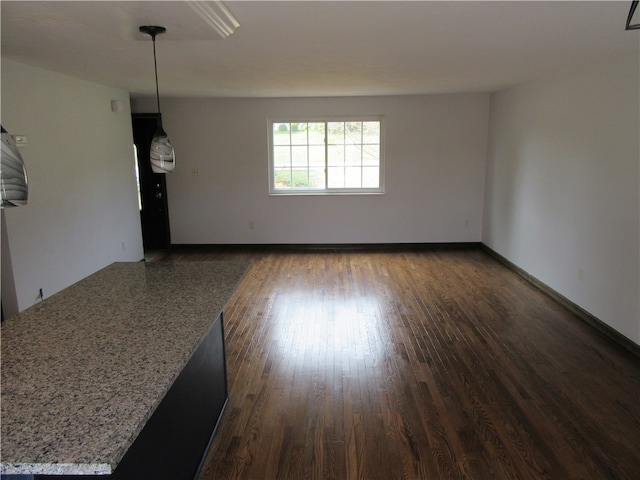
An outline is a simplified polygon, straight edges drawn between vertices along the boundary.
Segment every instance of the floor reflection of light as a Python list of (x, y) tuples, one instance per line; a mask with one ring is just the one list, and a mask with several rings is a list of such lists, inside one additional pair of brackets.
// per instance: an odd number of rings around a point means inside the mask
[(382, 321), (379, 301), (374, 295), (352, 294), (337, 295), (303, 290), (298, 292), (277, 294), (271, 311), (276, 343), (282, 356), (301, 359), (301, 355), (311, 356), (317, 361), (336, 361), (339, 357), (355, 359), (369, 358), (374, 361), (383, 350), (388, 338), (387, 327)]

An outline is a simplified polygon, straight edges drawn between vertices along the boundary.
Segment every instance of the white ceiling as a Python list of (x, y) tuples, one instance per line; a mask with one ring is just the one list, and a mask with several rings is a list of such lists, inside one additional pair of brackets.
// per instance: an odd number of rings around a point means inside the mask
[(640, 32), (623, 30), (631, 1), (510, 2), (354, 1), (226, 1), (227, 5), (241, 24), (233, 35), (223, 40), (185, 1), (93, 1), (1, 1), (2, 56), (6, 58), (130, 91), (133, 96), (155, 94), (151, 37), (138, 33), (139, 25), (163, 25), (168, 31), (156, 41), (161, 96), (293, 96), (372, 95), (495, 91), (531, 79), (601, 64), (611, 59), (638, 57)]

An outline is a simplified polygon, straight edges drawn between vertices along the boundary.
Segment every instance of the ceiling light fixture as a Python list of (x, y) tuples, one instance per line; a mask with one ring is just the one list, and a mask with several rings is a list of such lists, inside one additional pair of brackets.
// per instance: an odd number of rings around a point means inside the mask
[(152, 139), (150, 150), (150, 160), (153, 173), (170, 173), (174, 171), (175, 167), (175, 153), (168, 137), (162, 126), (162, 118), (160, 108), (157, 67), (155, 41), (156, 35), (165, 33), (167, 28), (160, 26), (139, 26), (140, 32), (150, 35), (153, 41), (153, 47), (157, 103), (158, 117), (158, 127)]
[(222, 37), (225, 38), (233, 34), (240, 25), (238, 21), (222, 1), (203, 2), (201, 1), (188, 1), (189, 6), (210, 26)]
[(13, 139), (5, 129), (0, 126), (1, 130), (1, 149), (0, 172), (1, 208), (21, 206), (27, 204), (28, 195), (27, 176), (25, 166), (20, 153)]
[[(640, 13), (636, 16), (635, 20), (633, 18), (639, 3), (638, 1), (632, 1), (630, 9), (626, 23), (626, 27), (625, 30), (629, 30), (640, 29)], [(634, 22), (636, 23), (631, 23)]]

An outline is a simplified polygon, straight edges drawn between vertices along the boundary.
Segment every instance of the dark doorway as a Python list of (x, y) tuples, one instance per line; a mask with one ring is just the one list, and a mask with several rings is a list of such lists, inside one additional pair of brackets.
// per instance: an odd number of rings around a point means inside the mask
[(147, 250), (168, 248), (171, 244), (165, 174), (156, 174), (152, 172), (150, 161), (150, 143), (157, 128), (159, 115), (155, 113), (146, 114), (132, 114), (133, 137), (137, 153), (138, 172), (140, 192), (141, 212), (141, 223), (144, 249)]

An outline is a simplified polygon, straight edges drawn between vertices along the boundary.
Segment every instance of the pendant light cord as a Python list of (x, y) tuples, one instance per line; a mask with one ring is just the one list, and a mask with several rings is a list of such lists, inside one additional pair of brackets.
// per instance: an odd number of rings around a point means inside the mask
[(157, 105), (157, 109), (159, 115), (160, 113), (159, 90), (158, 85), (157, 61), (156, 58), (155, 36), (156, 35), (152, 35), (153, 43), (154, 61), (155, 77), (156, 89)]
[(158, 74), (157, 67), (156, 44), (156, 35), (161, 34), (166, 32), (166, 27), (149, 25), (147, 26), (140, 26), (139, 29), (140, 32), (151, 36), (153, 45), (154, 69), (155, 74), (156, 96), (158, 117), (159, 125), (159, 129), (162, 130), (161, 114), (160, 107), (159, 95)]

